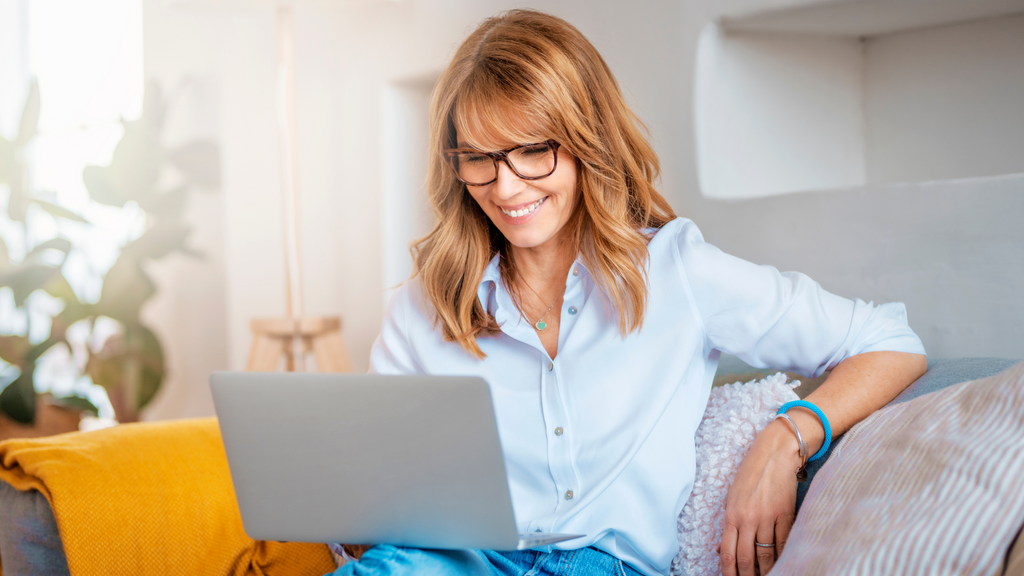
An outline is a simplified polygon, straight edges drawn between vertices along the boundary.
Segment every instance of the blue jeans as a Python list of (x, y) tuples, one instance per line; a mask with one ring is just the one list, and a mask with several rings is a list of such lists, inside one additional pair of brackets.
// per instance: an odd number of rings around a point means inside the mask
[(389, 545), (378, 545), (370, 549), (357, 561), (350, 561), (329, 576), (461, 576), (641, 576), (638, 572), (613, 556), (594, 548), (541, 552), (532, 550), (505, 552), (485, 550), (431, 550), (397, 547)]

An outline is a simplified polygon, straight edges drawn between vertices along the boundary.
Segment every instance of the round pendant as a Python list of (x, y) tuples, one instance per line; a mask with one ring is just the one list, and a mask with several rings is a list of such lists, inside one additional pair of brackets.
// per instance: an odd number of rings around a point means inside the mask
[(547, 328), (547, 324), (546, 323), (542, 321), (538, 321), (535, 325), (536, 326), (537, 330), (542, 331)]

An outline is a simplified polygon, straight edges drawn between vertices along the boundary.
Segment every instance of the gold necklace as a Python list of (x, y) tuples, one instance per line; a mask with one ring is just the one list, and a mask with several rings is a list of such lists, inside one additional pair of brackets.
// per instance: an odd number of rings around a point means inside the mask
[[(551, 310), (554, 304), (553, 302), (547, 309), (533, 325), (538, 331), (542, 331), (546, 329), (548, 325), (543, 320)], [(535, 295), (539, 299), (543, 306), (543, 300), (540, 296), (524, 279), (523, 282)]]

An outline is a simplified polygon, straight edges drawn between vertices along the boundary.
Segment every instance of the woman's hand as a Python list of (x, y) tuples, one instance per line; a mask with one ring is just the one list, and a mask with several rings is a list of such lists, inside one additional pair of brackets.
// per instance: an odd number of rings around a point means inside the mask
[[(727, 496), (724, 528), (720, 550), (722, 576), (754, 576), (758, 571), (762, 575), (767, 574), (782, 551), (795, 518), (797, 480), (796, 475), (802, 464), (797, 439), (785, 422), (774, 420), (759, 434), (741, 464)], [(774, 543), (774, 548), (755, 546), (755, 541), (765, 544)]]

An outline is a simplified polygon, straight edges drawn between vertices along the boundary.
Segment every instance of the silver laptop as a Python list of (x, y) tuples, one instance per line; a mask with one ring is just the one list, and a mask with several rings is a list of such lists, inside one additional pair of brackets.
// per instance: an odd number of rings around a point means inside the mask
[(458, 377), (216, 372), (209, 379), (245, 532), (252, 538), (262, 540), (372, 544), (384, 543), (422, 548), (514, 550), (531, 548), (582, 537), (578, 535), (539, 533), (518, 534), (489, 387), (481, 377)]

